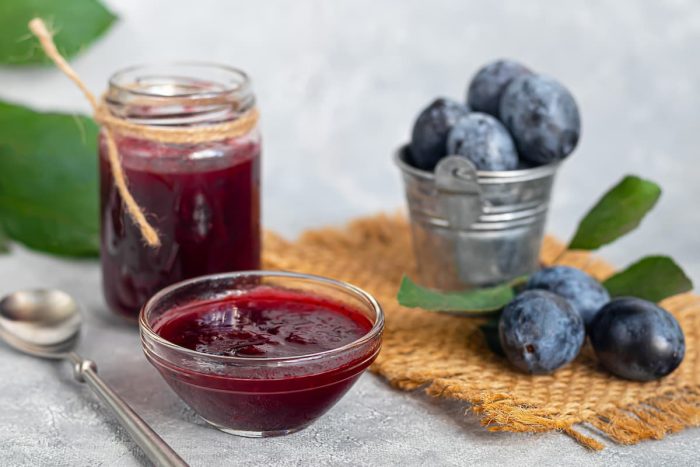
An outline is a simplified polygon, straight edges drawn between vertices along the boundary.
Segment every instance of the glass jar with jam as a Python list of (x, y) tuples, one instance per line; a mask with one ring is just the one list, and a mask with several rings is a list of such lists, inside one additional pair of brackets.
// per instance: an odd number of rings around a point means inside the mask
[(192, 143), (166, 143), (147, 137), (149, 129), (158, 128), (203, 130), (244, 118), (255, 111), (255, 99), (248, 76), (240, 70), (213, 64), (185, 63), (134, 67), (116, 73), (111, 78), (105, 100), (111, 115), (147, 131), (125, 133), (112, 130), (129, 191), (159, 236), (159, 247), (150, 246), (144, 241), (139, 227), (130, 216), (114, 181), (104, 136), (100, 140), (101, 256), (104, 295), (108, 306), (115, 313), (135, 320), (143, 304), (160, 289), (181, 280), (212, 273), (260, 269), (260, 134), (256, 124), (235, 136)]

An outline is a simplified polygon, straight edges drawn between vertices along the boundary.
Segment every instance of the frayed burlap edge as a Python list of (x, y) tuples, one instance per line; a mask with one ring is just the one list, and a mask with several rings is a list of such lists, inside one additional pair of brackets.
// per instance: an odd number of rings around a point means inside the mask
[[(466, 409), (478, 415), (483, 426), (489, 431), (536, 432), (560, 431), (586, 447), (596, 451), (604, 448), (603, 438), (620, 444), (634, 444), (644, 440), (659, 439), (688, 427), (700, 425), (700, 376), (696, 370), (696, 335), (700, 334), (700, 320), (692, 319), (696, 311), (700, 311), (700, 297), (690, 294), (679, 295), (665, 301), (662, 305), (679, 318), (686, 334), (687, 353), (683, 365), (672, 375), (658, 382), (644, 383), (626, 382), (607, 375), (597, 367), (589, 349), (584, 349), (582, 357), (549, 380), (518, 374), (488, 351), (476, 329), (481, 320), (450, 317), (402, 308), (396, 303), (395, 294), (402, 275), (415, 273), (406, 220), (400, 215), (381, 215), (356, 220), (344, 228), (324, 228), (307, 232), (294, 242), (289, 242), (272, 233), (265, 234), (265, 268), (290, 270), (325, 275), (348, 281), (366, 289), (377, 297), (385, 310), (387, 320), (384, 349), (372, 368), (393, 386), (403, 390), (423, 389), (428, 395), (464, 401)], [(562, 255), (563, 245), (552, 238), (547, 238), (542, 248), (542, 262), (549, 265), (556, 257), (558, 263), (577, 266), (602, 279), (615, 271), (609, 264), (587, 253), (569, 252)], [(469, 358), (478, 373), (492, 375), (485, 381), (474, 381), (449, 349), (442, 353), (446, 346), (465, 352), (464, 366)], [(412, 342), (410, 338), (427, 326), (434, 327), (431, 336), (440, 336), (444, 341), (433, 343), (437, 348), (429, 350), (424, 342)], [(523, 383), (546, 395), (537, 399), (515, 389)], [(591, 398), (588, 392), (605, 395)], [(449, 334), (456, 327), (465, 328)], [(591, 391), (586, 390), (590, 381)]]
[[(700, 425), (700, 394), (697, 389), (688, 387), (680, 394), (676, 392), (643, 400), (638, 403), (611, 408), (584, 418), (570, 418), (560, 419), (555, 413), (513, 398), (507, 394), (493, 393), (471, 393), (459, 390), (453, 391), (448, 385), (437, 379), (424, 390), (431, 396), (457, 399), (467, 402), (472, 412), (480, 416), (480, 424), (490, 431), (523, 432), (538, 433), (552, 431), (559, 431), (571, 437), (585, 447), (595, 450), (602, 450), (605, 445), (592, 436), (584, 434), (581, 427), (592, 433), (602, 435), (619, 444), (632, 445), (644, 440), (661, 439), (668, 434), (677, 432), (689, 427)], [(394, 385), (401, 388), (403, 383)]]

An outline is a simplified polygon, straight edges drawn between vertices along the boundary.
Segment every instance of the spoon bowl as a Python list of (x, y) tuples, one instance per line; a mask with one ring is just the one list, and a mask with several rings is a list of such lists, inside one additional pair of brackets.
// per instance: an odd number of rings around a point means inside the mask
[(0, 332), (7, 343), (19, 350), (35, 355), (47, 358), (64, 358), (66, 353), (74, 347), (78, 338), (82, 321), (79, 305), (71, 296), (59, 290), (43, 289), (19, 291), (6, 296), (0, 302)]
[(111, 408), (117, 418), (155, 466), (187, 467), (186, 462), (142, 420), (124, 400), (119, 397), (97, 373), (97, 367), (93, 361), (82, 358), (72, 350), (77, 342), (82, 322), (79, 304), (69, 295), (59, 290), (39, 289), (12, 293), (0, 300), (0, 339), (19, 351), (42, 358), (63, 359), (70, 361), (74, 368), (74, 376), (78, 381), (87, 383), (103, 402)]

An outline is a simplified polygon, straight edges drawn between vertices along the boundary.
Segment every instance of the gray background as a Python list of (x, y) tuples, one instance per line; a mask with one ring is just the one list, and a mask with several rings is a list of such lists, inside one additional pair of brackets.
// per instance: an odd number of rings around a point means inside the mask
[[(696, 58), (700, 35), (700, 4), (691, 0), (647, 1), (630, 0), (602, 1), (381, 1), (359, 0), (231, 1), (109, 1), (121, 20), (106, 37), (73, 63), (95, 92), (102, 92), (110, 72), (128, 65), (165, 59), (203, 59), (238, 65), (252, 74), (263, 114), (264, 150), (264, 224), (290, 237), (309, 227), (341, 222), (359, 215), (402, 209), (403, 200), (398, 175), (389, 158), (394, 148), (407, 139), (414, 115), (436, 95), (462, 97), (469, 77), (483, 63), (500, 56), (514, 57), (570, 86), (582, 109), (584, 128), (582, 142), (558, 178), (548, 229), (564, 237), (572, 233), (578, 218), (607, 187), (630, 172), (662, 183), (665, 195), (640, 230), (602, 253), (621, 267), (645, 253), (671, 253), (697, 281), (700, 277), (700, 253), (695, 244), (700, 223), (697, 142), (700, 101), (700, 64)], [(553, 464), (680, 465), (700, 462), (694, 446), (700, 432), (692, 430), (634, 447), (611, 447), (602, 454), (590, 454), (562, 435), (487, 435), (459, 405), (395, 391), (369, 374), (326, 417), (304, 432), (284, 438), (251, 441), (225, 435), (203, 426), (163, 383), (142, 357), (135, 330), (105, 316), (94, 262), (68, 261), (35, 254), (16, 246), (12, 255), (0, 258), (0, 293), (40, 285), (61, 287), (79, 297), (90, 311), (81, 351), (98, 361), (103, 376), (194, 465), (424, 464)], [(0, 347), (0, 465), (136, 465), (140, 461), (122, 432), (86, 389), (71, 381), (68, 367), (32, 360)], [(0, 71), (0, 97), (49, 110), (88, 111), (82, 96), (54, 69)]]

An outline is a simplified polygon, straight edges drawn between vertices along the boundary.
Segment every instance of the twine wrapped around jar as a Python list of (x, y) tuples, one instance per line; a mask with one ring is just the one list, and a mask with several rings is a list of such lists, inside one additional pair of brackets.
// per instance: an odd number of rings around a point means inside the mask
[[(58, 51), (52, 37), (43, 20), (35, 17), (28, 24), (29, 29), (38, 39), (45, 53), (66, 76), (73, 81), (82, 92), (92, 107), (94, 119), (102, 126), (107, 149), (108, 160), (114, 177), (114, 182), (131, 218), (138, 226), (142, 236), (148, 245), (155, 248), (159, 247), (161, 243), (158, 233), (148, 221), (145, 213), (136, 201), (129, 190), (114, 137), (116, 135), (147, 139), (161, 143), (180, 144), (194, 144), (238, 137), (246, 134), (256, 126), (259, 116), (257, 109), (253, 108), (234, 120), (222, 123), (195, 127), (161, 127), (133, 123), (127, 119), (113, 115), (109, 110), (104, 97), (98, 100), (64, 58)], [(210, 104), (231, 104), (228, 97), (215, 97), (207, 101)]]

